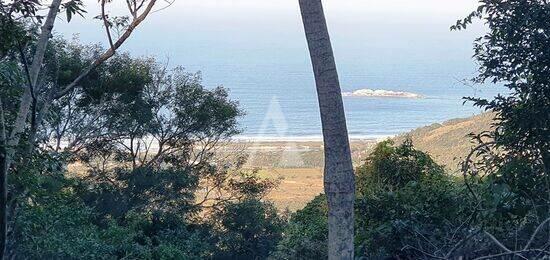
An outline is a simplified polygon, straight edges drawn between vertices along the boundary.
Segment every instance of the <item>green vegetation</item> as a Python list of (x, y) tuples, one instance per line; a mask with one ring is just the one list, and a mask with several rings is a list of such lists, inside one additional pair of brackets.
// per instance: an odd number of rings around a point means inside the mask
[[(391, 257), (397, 259), (543, 259), (550, 255), (548, 238), (550, 234), (550, 175), (548, 171), (550, 144), (550, 88), (548, 75), (550, 66), (549, 49), (541, 47), (550, 45), (549, 29), (550, 5), (545, 1), (500, 1), (482, 0), (478, 9), (465, 19), (457, 22), (453, 29), (464, 29), (475, 17), (484, 20), (491, 30), (475, 42), (475, 57), (480, 65), (480, 75), (472, 80), (479, 83), (489, 81), (504, 84), (512, 93), (507, 96), (498, 96), (491, 100), (465, 98), (495, 114), (494, 127), (486, 131), (471, 134), (472, 140), (477, 143), (462, 163), (463, 179), (455, 179), (445, 174), (442, 167), (434, 163), (428, 155), (414, 149), (408, 140), (396, 147), (387, 142), (379, 144), (361, 167), (357, 168), (356, 229), (356, 254), (371, 259)], [(326, 213), (322, 209), (322, 196), (291, 217), (287, 235), (282, 241), (306, 241), (300, 236), (315, 226)], [(277, 249), (290, 258), (303, 258), (292, 254), (303, 246), (296, 242), (286, 242), (285, 247)], [(307, 248), (314, 248), (327, 242), (323, 239), (317, 239)], [(321, 250), (310, 259), (326, 257)], [(301, 219), (305, 215), (309, 220)]]
[[(372, 259), (382, 259), (390, 256), (401, 259), (436, 258), (453, 259), (460, 256), (470, 258), (482, 257), (502, 250), (490, 237), (500, 237), (499, 243), (509, 246), (519, 242), (524, 245), (530, 241), (531, 251), (525, 251), (543, 255), (549, 229), (541, 225), (544, 216), (548, 216), (541, 204), (529, 205), (525, 197), (535, 187), (539, 186), (541, 194), (548, 194), (547, 186), (530, 183), (526, 180), (505, 180), (499, 177), (498, 185), (493, 178), (482, 179), (473, 189), (479, 197), (475, 201), (461, 179), (449, 175), (426, 154), (415, 149), (409, 141), (394, 147), (391, 141), (379, 143), (363, 165), (357, 169), (356, 228), (356, 255)], [(303, 209), (292, 215), (281, 242), (274, 256), (281, 259), (326, 259), (326, 251), (322, 250), (327, 241), (326, 217), (327, 213), (326, 198), (322, 195), (316, 198)], [(514, 165), (514, 171), (523, 169)], [(520, 183), (526, 186), (514, 187)], [(541, 227), (537, 233), (534, 229)]]
[[(276, 184), (272, 181), (260, 178), (255, 172), (240, 168), (246, 160), (246, 154), (235, 154), (221, 158), (214, 156), (219, 145), (238, 132), (237, 119), (242, 113), (223, 87), (208, 90), (202, 86), (200, 74), (187, 72), (181, 68), (168, 69), (151, 58), (135, 58), (121, 52), (92, 70), (79, 87), (51, 101), (48, 111), (40, 115), (45, 101), (36, 102), (36, 117), (43, 116), (41, 127), (34, 133), (35, 144), (17, 146), (17, 159), (10, 168), (10, 233), (7, 254), (32, 259), (117, 259), (121, 258), (146, 259), (266, 258), (280, 240), (285, 220), (270, 203), (261, 199)], [(44, 90), (66, 84), (103, 49), (55, 38), (49, 43), (45, 64), (55, 63), (56, 70), (44, 70)], [(16, 100), (23, 94), (19, 91), (24, 73), (12, 74), (13, 79), (3, 77), (2, 100)], [(1, 103), (6, 126), (11, 126), (18, 108), (11, 103)], [(68, 171), (66, 167), (75, 163), (81, 165), (77, 171)], [(22, 138), (28, 140), (33, 130), (32, 124)]]
[[(463, 198), (464, 194), (458, 184), (445, 174), (442, 167), (434, 163), (428, 155), (413, 148), (411, 141), (407, 141), (396, 147), (387, 142), (380, 143), (364, 164), (357, 171), (358, 182), (357, 187), (358, 192), (356, 209), (357, 221), (357, 246), (361, 254), (370, 257), (379, 257), (391, 255), (400, 255), (404, 247), (421, 244), (425, 246), (444, 248), (446, 243), (452, 243), (452, 238), (446, 236), (451, 233), (453, 228), (459, 226), (459, 220), (465, 218), (467, 203)], [(428, 242), (420, 238), (426, 237)]]
[[(419, 244), (431, 248), (435, 247), (442, 248), (460, 240), (461, 234), (454, 234), (457, 238), (451, 238), (452, 230), (460, 225), (460, 221), (467, 218), (469, 212), (466, 191), (461, 184), (445, 174), (442, 167), (434, 163), (428, 155), (413, 148), (409, 141), (394, 147), (390, 141), (379, 143), (363, 165), (356, 170), (357, 185), (355, 213), (356, 217), (356, 254), (371, 259), (390, 256), (419, 257), (419, 253), (411, 249)], [(280, 244), (277, 255), (290, 256), (282, 258), (299, 259), (325, 258), (327, 253), (320, 250), (326, 242), (326, 197), (320, 196), (292, 216), (284, 238)]]
[(283, 238), (279, 244), (276, 251), (273, 255), (273, 259), (325, 259), (329, 256), (326, 245), (328, 241), (328, 223), (327, 225), (328, 207), (325, 195), (319, 195), (310, 202), (302, 209), (292, 215), (284, 232)]
[[(244, 169), (248, 154), (224, 151), (220, 157), (218, 149), (240, 130), (236, 121), (243, 113), (224, 88), (207, 89), (202, 85), (200, 73), (190, 73), (179, 67), (169, 69), (153, 58), (139, 58), (109, 49), (40, 34), (34, 23), (42, 19), (35, 14), (41, 4), (35, 1), (14, 1), (0, 6), (0, 156), (1, 184), (0, 209), (3, 259), (325, 259), (328, 255), (328, 208), (326, 195), (319, 195), (304, 208), (291, 214), (279, 212), (264, 196), (276, 186), (276, 182), (259, 176), (256, 171)], [(355, 256), (367, 259), (547, 259), (550, 255), (550, 76), (550, 22), (550, 4), (540, 0), (516, 0), (504, 1), (482, 0), (479, 8), (452, 28), (463, 29), (477, 17), (488, 24), (489, 32), (475, 42), (475, 57), (480, 66), (475, 82), (503, 83), (511, 92), (490, 100), (466, 98), (495, 116), (492, 128), (472, 134), (473, 149), (464, 155), (458, 176), (414, 146), (408, 138), (379, 143), (355, 170)], [(69, 1), (59, 7), (69, 16), (83, 12), (80, 1)], [(317, 165), (319, 160), (312, 156), (308, 162)]]

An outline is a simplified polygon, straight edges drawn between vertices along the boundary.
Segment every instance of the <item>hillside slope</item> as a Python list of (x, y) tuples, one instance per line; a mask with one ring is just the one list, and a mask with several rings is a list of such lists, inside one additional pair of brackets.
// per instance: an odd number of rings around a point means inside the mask
[(407, 136), (411, 138), (415, 147), (430, 154), (437, 163), (447, 166), (448, 170), (455, 171), (458, 169), (458, 165), (471, 149), (473, 145), (467, 134), (478, 133), (491, 129), (491, 125), (494, 114), (490, 113), (484, 113), (468, 118), (456, 119), (450, 120), (440, 124), (434, 124), (416, 129), (410, 132), (398, 136), (394, 138), (396, 143), (401, 143)]

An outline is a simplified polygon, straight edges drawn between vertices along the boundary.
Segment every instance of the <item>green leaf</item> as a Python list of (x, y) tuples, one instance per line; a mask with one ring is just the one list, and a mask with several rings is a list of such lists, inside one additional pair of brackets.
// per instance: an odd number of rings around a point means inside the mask
[(71, 12), (70, 8), (68, 8), (66, 9), (67, 21), (69, 22), (71, 21), (72, 15), (72, 10)]

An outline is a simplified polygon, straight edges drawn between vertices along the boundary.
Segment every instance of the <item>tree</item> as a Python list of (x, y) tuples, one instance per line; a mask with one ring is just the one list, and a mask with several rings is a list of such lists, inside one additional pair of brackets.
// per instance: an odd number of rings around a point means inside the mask
[[(471, 211), (466, 195), (466, 190), (450, 176), (446, 175), (442, 166), (437, 165), (427, 154), (415, 149), (409, 141), (395, 147), (391, 141), (383, 141), (375, 147), (362, 165), (356, 168), (357, 180), (356, 184), (355, 219), (355, 253), (358, 257), (368, 259), (420, 259), (426, 256), (422, 252), (429, 253), (443, 259), (453, 259), (471, 251), (473, 247), (469, 245), (453, 248), (472, 227), (464, 223)], [(277, 250), (272, 256), (277, 259), (327, 259), (326, 245), (327, 239), (327, 196), (320, 195), (308, 203), (306, 207), (292, 215)]]
[(300, 0), (299, 2), (306, 36), (314, 72), (321, 117), (325, 156), (324, 179), (324, 188), (327, 196), (329, 212), (328, 217), (329, 234), (328, 245), (328, 259), (353, 259), (354, 253), (353, 243), (354, 239), (354, 175), (344, 109), (337, 72), (329, 35), (323, 10), (321, 0)]
[[(500, 165), (508, 161), (521, 158), (530, 162), (534, 170), (540, 174), (548, 175), (548, 165), (550, 161), (550, 87), (550, 79), (547, 75), (550, 71), (550, 50), (546, 47), (550, 44), (549, 25), (548, 20), (550, 16), (550, 4), (544, 0), (512, 0), (504, 2), (491, 0), (481, 0), (478, 9), (470, 14), (467, 18), (458, 21), (451, 29), (456, 30), (464, 29), (476, 18), (482, 19), (488, 26), (489, 30), (487, 34), (477, 39), (474, 44), (474, 57), (479, 65), (479, 75), (471, 80), (475, 83), (483, 83), (487, 82), (500, 83), (510, 90), (509, 95), (500, 94), (491, 100), (480, 98), (466, 98), (467, 101), (472, 101), (474, 105), (495, 112), (495, 130), (479, 134), (475, 139), (481, 143), (475, 152), (480, 152), (488, 149), (505, 151), (499, 153), (498, 159), (493, 157), (493, 166)], [(472, 161), (466, 160), (465, 169), (476, 170), (469, 165)], [(488, 160), (481, 163), (487, 164)]]
[[(550, 22), (550, 4), (545, 0), (510, 0), (506, 1), (480, 0), (478, 8), (464, 19), (457, 21), (451, 30), (463, 30), (477, 19), (483, 21), (488, 27), (487, 33), (474, 41), (474, 58), (479, 66), (478, 75), (471, 80), (475, 83), (497, 83), (506, 87), (510, 93), (498, 95), (492, 99), (474, 98), (465, 98), (475, 105), (495, 113), (494, 130), (472, 134), (473, 139), (477, 144), (464, 161), (462, 169), (466, 182), (469, 186), (473, 199), (480, 205), (476, 209), (481, 219), (486, 220), (484, 224), (491, 227), (486, 232), (487, 236), (497, 244), (497, 248), (524, 258), (536, 255), (537, 246), (541, 257), (550, 253), (545, 251), (547, 240), (541, 233), (546, 232), (550, 237), (550, 228), (547, 221), (550, 216), (550, 175), (548, 168), (550, 161), (550, 52)], [(514, 251), (518, 244), (526, 245), (520, 252)], [(509, 226), (518, 226), (517, 231)]]
[[(188, 73), (182, 68), (167, 69), (152, 58), (136, 59), (122, 52), (94, 70), (89, 79), (82, 82), (82, 87), (74, 90), (66, 97), (56, 100), (52, 105), (51, 113), (47, 115), (39, 138), (41, 148), (56, 153), (66, 154), (70, 160), (82, 163), (85, 167), (89, 181), (117, 187), (121, 210), (126, 203), (136, 208), (141, 200), (151, 208), (151, 198), (156, 197), (156, 208), (178, 204), (177, 198), (184, 198), (179, 203), (184, 209), (187, 202), (186, 198), (198, 196), (195, 208), (214, 208), (220, 203), (239, 200), (246, 194), (262, 195), (274, 186), (274, 182), (258, 178), (255, 173), (240, 169), (246, 159), (246, 154), (237, 151), (229, 156), (215, 156), (221, 145), (238, 132), (237, 118), (242, 114), (235, 101), (230, 100), (227, 91), (221, 87), (209, 90), (202, 86), (200, 73)], [(64, 48), (60, 69), (69, 72), (83, 60), (89, 59), (83, 54), (96, 49), (92, 46), (59, 44)], [(182, 186), (181, 194), (177, 195), (165, 186), (175, 187), (178, 181), (196, 183), (187, 187)], [(109, 195), (96, 197), (109, 199)], [(199, 186), (201, 193), (195, 193)], [(111, 185), (116, 182), (122, 185)]]
[(328, 210), (326, 195), (322, 194), (317, 196), (304, 207), (291, 215), (288, 223), (283, 232), (283, 237), (277, 246), (276, 251), (270, 256), (274, 259), (328, 259), (328, 253), (327, 247), (328, 239), (328, 222), (327, 224)]
[(215, 221), (218, 227), (220, 236), (219, 247), (220, 248), (214, 257), (216, 259), (267, 259), (270, 252), (274, 250), (282, 236), (282, 232), (286, 222), (284, 218), (278, 214), (277, 209), (271, 203), (263, 202), (258, 199), (250, 197), (241, 201), (228, 203), (217, 215)]
[(429, 155), (414, 148), (411, 141), (407, 139), (403, 144), (394, 146), (392, 141), (385, 141), (378, 144), (366, 159), (364, 164), (357, 168), (356, 234), (357, 254), (370, 259), (389, 257), (408, 259), (416, 259), (427, 256), (421, 252), (426, 252), (439, 257), (456, 257), (471, 248), (466, 247), (454, 249), (450, 254), (446, 255), (471, 227), (466, 225), (461, 226), (471, 211), (466, 196), (466, 190), (445, 173), (444, 168), (433, 161)]
[[(83, 3), (79, 0), (70, 0), (66, 2), (59, 0), (53, 0), (49, 6), (49, 10), (45, 18), (36, 13), (41, 5), (39, 1), (31, 1), (19, 0), (8, 3), (0, 3), (0, 17), (2, 36), (0, 58), (4, 58), (14, 53), (10, 58), (17, 56), (19, 66), (24, 76), (25, 81), (22, 85), (23, 92), (20, 96), (16, 116), (10, 123), (6, 122), (4, 117), (2, 125), (9, 125), (9, 131), (4, 129), (5, 138), (1, 139), (5, 145), (0, 149), (3, 166), (0, 170), (0, 203), (0, 255), (4, 258), (7, 241), (8, 213), (7, 209), (9, 203), (15, 203), (14, 198), (8, 203), (8, 175), (14, 163), (21, 157), (29, 158), (35, 144), (35, 138), (36, 132), (44, 116), (48, 111), (53, 100), (62, 97), (78, 86), (81, 81), (95, 68), (113, 56), (115, 52), (129, 37), (135, 29), (148, 16), (157, 0), (135, 0), (127, 1), (130, 18), (110, 17), (106, 10), (107, 0), (101, 0), (101, 13), (97, 18), (103, 21), (110, 48), (89, 64), (74, 78), (66, 85), (60, 86), (46, 84), (39, 78), (44, 67), (44, 60), (57, 16), (60, 11), (65, 11), (69, 22), (74, 14), (81, 14), (86, 11), (82, 9)], [(114, 39), (111, 35), (112, 28), (120, 30), (119, 38)], [(40, 24), (41, 28), (39, 33), (35, 33), (34, 27), (30, 24)], [(18, 22), (20, 20), (27, 21), (31, 30), (25, 30), (27, 24)], [(31, 147), (21, 153), (19, 147)], [(22, 136), (26, 136), (25, 142), (20, 142)], [(32, 56), (30, 60), (26, 57), (28, 53)], [(4, 37), (4, 32), (8, 32), (8, 36)], [(122, 21), (117, 23), (113, 20)]]
[[(228, 92), (222, 87), (208, 89), (202, 85), (200, 73), (189, 73), (181, 68), (168, 69), (152, 58), (134, 58), (126, 53), (119, 53), (92, 71), (86, 79), (66, 96), (52, 102), (51, 108), (37, 134), (38, 146), (24, 168), (18, 164), (20, 174), (12, 175), (11, 185), (24, 186), (29, 192), (21, 203), (14, 239), (24, 242), (15, 245), (15, 251), (20, 256), (58, 258), (86, 257), (92, 259), (130, 258), (147, 259), (194, 259), (256, 256), (264, 259), (280, 238), (285, 221), (271, 204), (261, 200), (275, 182), (258, 177), (255, 172), (240, 168), (247, 156), (234, 153), (229, 156), (216, 153), (230, 137), (239, 132), (237, 119), (241, 114), (238, 103), (229, 99)], [(57, 48), (59, 81), (64, 82), (96, 53), (102, 51), (96, 47), (56, 40), (51, 46)]]
[[(483, 155), (483, 159), (478, 166), (471, 160), (466, 160), (464, 170), (476, 175), (485, 174), (495, 175), (499, 171), (506, 171), (506, 165), (518, 164), (523, 161), (527, 164), (525, 175), (537, 179), (535, 182), (550, 183), (548, 168), (550, 161), (550, 94), (550, 51), (547, 47), (550, 43), (549, 29), (550, 5), (546, 0), (513, 0), (505, 2), (482, 0), (478, 8), (463, 20), (459, 20), (451, 29), (458, 30), (464, 29), (476, 19), (482, 19), (490, 28), (487, 34), (476, 39), (474, 46), (474, 57), (479, 63), (479, 75), (471, 80), (475, 83), (493, 82), (502, 84), (510, 90), (509, 95), (499, 95), (491, 100), (479, 98), (467, 98), (468, 101), (473, 101), (475, 105), (495, 112), (495, 130), (474, 136), (475, 140), (480, 143), (470, 156)], [(550, 205), (550, 197), (544, 196), (544, 200)]]

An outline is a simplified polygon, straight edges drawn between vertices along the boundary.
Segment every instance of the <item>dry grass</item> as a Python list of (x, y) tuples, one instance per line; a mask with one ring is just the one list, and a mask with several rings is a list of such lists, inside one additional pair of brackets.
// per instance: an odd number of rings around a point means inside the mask
[[(300, 209), (316, 196), (323, 192), (323, 143), (318, 141), (295, 142), (234, 142), (226, 144), (222, 149), (222, 154), (231, 155), (241, 152), (248, 153), (250, 157), (245, 165), (246, 169), (258, 169), (261, 176), (265, 178), (277, 179), (280, 183), (278, 187), (267, 195), (267, 199), (275, 203), (276, 207), (282, 210), (288, 209), (292, 211)], [(435, 124), (417, 129), (395, 138), (396, 143), (402, 142), (406, 135), (410, 137), (417, 148), (430, 154), (436, 162), (447, 166), (451, 171), (455, 171), (459, 162), (469, 151), (472, 145), (467, 135), (473, 132), (477, 133), (490, 129), (490, 125), (493, 115), (488, 113), (469, 118), (452, 120), (439, 124)], [(352, 140), (351, 144), (353, 161), (355, 165), (360, 164), (368, 154), (371, 149), (377, 142), (376, 140)], [(69, 172), (75, 175), (81, 175), (84, 170), (84, 166), (77, 163), (69, 165)]]
[(295, 211), (302, 208), (311, 200), (316, 196), (323, 192), (323, 176), (321, 168), (272, 168), (270, 169), (262, 169), (259, 173), (263, 176), (280, 180), (280, 185), (274, 190), (267, 195), (267, 199), (273, 202), (279, 209), (283, 210), (287, 209), (291, 211)]
[[(260, 143), (255, 145), (262, 150), (261, 160), (254, 160), (250, 166), (259, 167), (263, 176), (271, 178), (280, 178), (281, 182), (278, 188), (269, 194), (267, 198), (271, 200), (281, 209), (287, 208), (293, 211), (301, 208), (317, 195), (323, 192), (322, 155), (322, 142), (309, 142), (305, 143), (297, 143), (293, 147), (307, 146), (309, 150), (300, 152), (292, 151), (300, 158), (309, 158), (306, 162), (305, 167), (293, 168), (286, 165), (284, 160), (274, 166), (273, 162), (278, 161), (285, 149), (285, 145), (281, 143), (275, 144)], [(416, 148), (430, 154), (437, 163), (444, 165), (452, 172), (457, 171), (459, 162), (466, 156), (473, 145), (467, 134), (483, 132), (490, 129), (494, 114), (486, 113), (469, 118), (449, 120), (441, 124), (436, 124), (416, 129), (408, 133), (398, 136), (394, 139), (396, 143), (402, 142), (407, 135), (411, 138)], [(376, 142), (372, 141), (356, 141), (351, 142), (354, 164), (359, 164), (367, 155)]]
[(435, 124), (417, 129), (405, 134), (399, 136), (395, 138), (396, 143), (402, 142), (407, 135), (411, 138), (415, 147), (431, 155), (438, 164), (445, 165), (451, 172), (457, 172), (459, 164), (474, 145), (468, 135), (471, 133), (479, 133), (491, 129), (491, 125), (494, 114), (490, 113), (485, 113), (477, 116), (461, 119), (455, 119), (447, 121), (441, 124)]
[[(245, 166), (251, 168), (322, 168), (324, 162), (323, 145), (323, 141), (294, 141), (284, 142), (278, 141), (276, 142), (238, 142), (228, 145), (226, 149), (231, 150), (235, 150), (234, 146), (238, 146), (243, 147), (243, 151), (250, 155)], [(356, 165), (364, 159), (368, 152), (378, 141), (370, 138), (363, 140), (351, 140), (352, 159)]]

